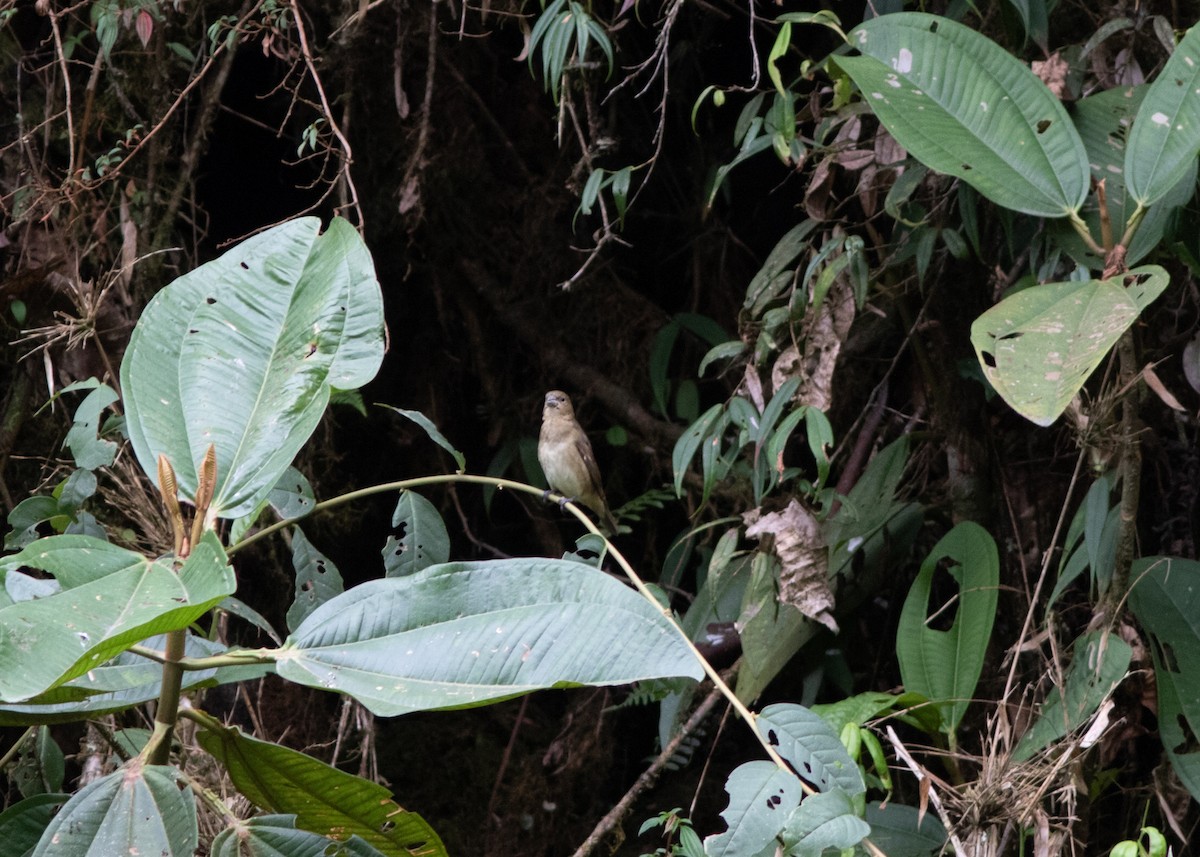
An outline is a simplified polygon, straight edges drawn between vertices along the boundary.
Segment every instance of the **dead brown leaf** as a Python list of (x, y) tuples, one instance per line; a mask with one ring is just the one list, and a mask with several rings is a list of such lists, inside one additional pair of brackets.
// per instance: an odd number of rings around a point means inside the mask
[(780, 585), (780, 599), (836, 633), (838, 626), (831, 612), (835, 601), (828, 579), (827, 548), (821, 533), (820, 525), (814, 516), (797, 501), (792, 499), (784, 510), (759, 516), (747, 527), (747, 535), (759, 539), (767, 535), (773, 536), (773, 550), (781, 562)]

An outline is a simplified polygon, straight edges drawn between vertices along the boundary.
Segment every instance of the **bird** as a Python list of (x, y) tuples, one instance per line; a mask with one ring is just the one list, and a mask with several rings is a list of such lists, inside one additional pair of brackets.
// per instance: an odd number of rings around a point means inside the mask
[(570, 398), (562, 391), (554, 390), (546, 393), (538, 447), (538, 458), (550, 489), (573, 501), (577, 501), (591, 510), (600, 518), (601, 526), (608, 536), (618, 533), (618, 525), (607, 504), (591, 443), (576, 418)]

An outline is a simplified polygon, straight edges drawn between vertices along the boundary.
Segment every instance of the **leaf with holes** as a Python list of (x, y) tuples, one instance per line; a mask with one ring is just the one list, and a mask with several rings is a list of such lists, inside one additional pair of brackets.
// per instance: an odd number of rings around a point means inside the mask
[(1148, 205), (1167, 194), (1193, 166), (1200, 148), (1200, 24), (1187, 31), (1142, 102), (1126, 145), (1126, 181), (1131, 194), (1141, 205)]
[(171, 460), (182, 498), (192, 500), (198, 484), (197, 466), (211, 443), (216, 449), (218, 480), (210, 511), (217, 517), (237, 518), (252, 512), (270, 493), (324, 413), (332, 389), (352, 390), (372, 379), (382, 360), (384, 347), (382, 297), (369, 251), (352, 225), (336, 217), (323, 234), (319, 217), (291, 220), (251, 238), (169, 284), (150, 301), (137, 322), (120, 370), (129, 439), (142, 469), (154, 478), (160, 454)]
[(703, 852), (710, 857), (740, 857), (744, 855), (760, 855), (769, 845), (771, 854), (775, 853), (773, 842), (783, 829), (791, 813), (800, 803), (802, 788), (800, 780), (793, 774), (768, 761), (753, 761), (741, 765), (731, 773), (725, 785), (730, 804), (720, 814), (729, 827), (725, 832), (706, 838)]
[(894, 13), (870, 19), (849, 33), (849, 40), (862, 56), (834, 58), (863, 92), (864, 101), (887, 129), (916, 159), (937, 171), (963, 179), (999, 205), (1024, 213), (1058, 218), (1078, 211), (1090, 187), (1087, 155), (1063, 105), (1025, 65), (993, 41), (961, 24), (925, 13)]
[(1085, 633), (1075, 641), (1075, 657), (1066, 671), (1063, 688), (1054, 687), (1048, 695), (1038, 718), (1012, 751), (1014, 761), (1024, 761), (1052, 742), (1081, 727), (1088, 721), (1126, 674), (1132, 654), (1132, 648), (1115, 634)]
[(821, 716), (802, 706), (793, 704), (772, 704), (763, 709), (757, 721), (759, 731), (789, 764), (820, 791), (839, 788), (851, 796), (865, 793), (865, 785), (858, 767), (850, 757), (838, 735)]
[(1144, 266), (1106, 280), (1054, 283), (1031, 287), (1008, 297), (979, 317), (972, 326), (971, 339), (984, 373), (995, 389), (1013, 409), (1040, 427), (1055, 422), (1111, 348), (1145, 308), (1162, 293), (1170, 280), (1165, 270), (1157, 266)]
[(445, 562), (449, 559), (450, 547), (449, 536), (441, 516), (434, 505), (417, 493), (405, 490), (401, 493), (392, 518), (392, 526), (404, 528), (401, 537), (389, 536), (382, 552), (387, 577), (407, 576), (435, 564)]
[[(979, 525), (969, 521), (960, 523), (938, 542), (922, 565), (903, 606), (898, 626), (896, 647), (902, 679), (907, 691), (921, 694), (940, 705), (945, 731), (952, 735), (967, 709), (979, 679), (995, 616), (999, 579), (999, 560), (996, 546), (991, 536)], [(946, 616), (930, 616), (930, 600), (934, 593), (935, 575), (944, 559), (948, 561), (946, 569), (957, 588), (957, 596), (946, 608), (953, 618), (945, 631), (931, 626), (934, 622), (944, 624)]]
[(1158, 721), (1161, 740), (1176, 773), (1194, 797), (1200, 799), (1200, 653), (1200, 562), (1170, 557), (1147, 557), (1134, 562), (1130, 576), (1136, 582), (1131, 591), (1129, 602), (1130, 609), (1150, 636), (1158, 695)]

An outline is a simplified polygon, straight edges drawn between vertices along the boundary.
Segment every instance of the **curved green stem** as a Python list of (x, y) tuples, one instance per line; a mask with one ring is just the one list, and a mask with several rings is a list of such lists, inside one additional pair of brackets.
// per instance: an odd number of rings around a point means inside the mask
[(1086, 223), (1077, 212), (1072, 211), (1068, 216), (1069, 221), (1074, 229), (1087, 246), (1089, 250), (1102, 258), (1107, 257), (1106, 249), (1097, 244), (1090, 232)]
[[(183, 657), (174, 662), (181, 671), (201, 671), (226, 667), (273, 663), (277, 659), (271, 655), (271, 650), (232, 650), (218, 655), (194, 658)], [(163, 664), (168, 662), (166, 654), (140, 645), (130, 647), (129, 652)]]
[[(555, 494), (550, 494), (564, 501), (561, 505), (578, 519), (590, 532), (604, 538), (609, 551), (637, 591), (666, 617), (714, 685), (751, 728), (770, 759), (782, 768), (790, 770), (787, 764), (757, 728), (757, 715), (742, 702), (695, 646), (686, 633), (675, 620), (669, 608), (664, 608), (623, 555), (603, 534), (574, 502)], [(447, 474), (396, 481), (368, 487), (317, 503), (309, 514), (368, 496), (436, 484), (463, 483), (493, 486), (502, 490), (509, 489), (540, 497), (545, 493), (542, 489), (520, 482), (503, 478), (457, 474)], [(227, 550), (230, 555), (252, 543), (303, 519), (293, 518), (277, 522), (249, 536)], [(210, 662), (215, 659), (196, 659), (195, 663)], [(805, 784), (805, 791), (812, 790)]]
[(1127, 222), (1125, 230), (1120, 241), (1121, 245), (1128, 247), (1141, 223), (1148, 209), (1140, 203)]

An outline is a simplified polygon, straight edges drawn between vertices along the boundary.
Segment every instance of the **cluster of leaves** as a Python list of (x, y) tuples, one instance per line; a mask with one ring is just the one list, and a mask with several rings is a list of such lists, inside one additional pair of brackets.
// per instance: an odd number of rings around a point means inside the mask
[[(337, 219), (323, 235), (314, 219), (285, 223), (174, 282), (146, 307), (121, 366), (121, 418), (101, 419), (118, 393), (92, 381), (67, 441), (77, 468), (49, 495), (27, 499), (10, 515), (0, 601), (0, 721), (31, 727), (12, 774), (26, 798), (0, 815), (0, 832), (18, 853), (67, 854), (138, 849), (189, 855), (199, 844), (196, 801), (224, 822), (210, 853), (444, 853), (436, 831), (374, 784), (221, 725), (202, 708), (178, 709), (178, 694), (271, 673), (294, 684), (342, 693), (382, 716), (475, 706), (543, 688), (663, 679), (661, 737), (667, 744), (694, 698), (703, 665), (690, 646), (716, 623), (737, 626), (743, 655), (732, 698), (770, 759), (742, 763), (727, 778), (726, 830), (703, 837), (675, 812), (658, 817), (672, 853), (821, 855), (827, 850), (916, 855), (963, 849), (964, 815), (935, 802), (935, 813), (887, 799), (894, 785), (881, 735), (908, 764), (892, 723), (957, 750), (992, 640), (1001, 571), (996, 539), (975, 522), (950, 526), (926, 556), (901, 608), (894, 652), (906, 692), (850, 694), (828, 707), (778, 703), (755, 713), (747, 708), (808, 642), (838, 626), (920, 540), (927, 512), (902, 489), (912, 442), (903, 437), (882, 447), (841, 490), (832, 485), (835, 434), (828, 415), (838, 354), (874, 283), (911, 268), (923, 283), (939, 246), (958, 259), (981, 254), (980, 211), (1001, 210), (1009, 243), (1028, 242), (1030, 274), (973, 325), (979, 375), (1017, 412), (1042, 427), (1066, 413), (1100, 363), (1171, 283), (1165, 267), (1135, 264), (1160, 249), (1174, 213), (1194, 195), (1200, 136), (1200, 28), (1185, 34), (1153, 84), (1089, 95), (1069, 114), (1048, 87), (1010, 53), (976, 31), (947, 18), (899, 11), (853, 28), (840, 54), (784, 79), (796, 25), (815, 23), (841, 31), (829, 13), (783, 15), (766, 66), (772, 89), (749, 97), (735, 126), (735, 154), (704, 190), (711, 206), (738, 165), (769, 150), (792, 170), (815, 162), (801, 223), (791, 226), (747, 287), (733, 340), (712, 319), (680, 314), (659, 335), (649, 369), (658, 412), (690, 423), (673, 451), (674, 490), (704, 506), (723, 492), (746, 499), (710, 547), (702, 530), (683, 534), (667, 556), (659, 582), (670, 588), (695, 571), (697, 596), (679, 620), (575, 558), (451, 563), (447, 528), (433, 505), (401, 483), (393, 523), (404, 531), (381, 548), (386, 577), (344, 591), (339, 572), (295, 523), (321, 506), (292, 464), (333, 397), (370, 381), (382, 360), (382, 307), (371, 259), (352, 227)], [(1129, 523), (1110, 497), (1137, 480), (1133, 431), (1123, 438), (1121, 475), (1099, 475), (1069, 528), (1047, 609), (1086, 571), (1097, 603), (1127, 604), (1151, 641), (1163, 748), (1181, 782), (1200, 798), (1200, 758), (1192, 742), (1200, 723), (1192, 559), (1129, 556)], [(1135, 654), (1106, 620), (1075, 638), (1066, 670), (1007, 748), (1017, 764), (1093, 743)], [(251, 651), (214, 643), (217, 610), (277, 632), (238, 599), (230, 557), (252, 541), (268, 508), (290, 527), (297, 586), (283, 642)], [(174, 548), (152, 557), (122, 547), (84, 507), (124, 441), (176, 520)], [(542, 11), (528, 42), (556, 102), (599, 49), (611, 71), (615, 52), (607, 31), (583, 4), (557, 0)], [(69, 796), (47, 724), (124, 711), (157, 700), (156, 731), (123, 729), (113, 736), (110, 771)], [(892, 175), (882, 210), (894, 220), (896, 251), (883, 261), (855, 229), (829, 224), (834, 168), (860, 172), (860, 204), (872, 213), (877, 188), (866, 175)], [(169, 748), (181, 717), (200, 725), (199, 745), (261, 815), (241, 820)], [(725, 365), (742, 378), (731, 397), (703, 411), (696, 379), (670, 380), (671, 351), (685, 330), (711, 346), (696, 374)], [(122, 26), (148, 40), (156, 4), (95, 3), (94, 34), (106, 56)], [(629, 209), (632, 169), (594, 169), (582, 190), (584, 215), (611, 193), (621, 222)], [(921, 200), (941, 175), (957, 178), (958, 223), (936, 223)], [(829, 77), (828, 114), (803, 89), (818, 71)], [(939, 623), (933, 601), (939, 585), (954, 590), (954, 617)], [(1148, 827), (1124, 848), (1161, 854), (1162, 835)], [(209, 51), (233, 44), (236, 20), (213, 23)], [(121, 164), (119, 146), (94, 165), (96, 177)], [(198, 509), (190, 535), (177, 511), (180, 498)], [(1045, 18), (1024, 17), (1032, 38), (1045, 40)], [(257, 9), (272, 26), (284, 25), (279, 5)], [(314, 122), (301, 145), (315, 147), (325, 130)], [(406, 413), (445, 446), (450, 446), (420, 414)], [(1022, 804), (1020, 824), (1032, 827), (1036, 811)], [(658, 495), (630, 509), (647, 515)]]
[[(1044, 231), (1039, 278), (1026, 280), (975, 321), (971, 336), (983, 378), (1013, 409), (1040, 427), (1052, 424), (1076, 401), (1089, 377), (1150, 304), (1170, 287), (1170, 275), (1159, 265), (1128, 268), (1158, 247), (1171, 214), (1194, 196), (1200, 139), (1200, 26), (1185, 34), (1153, 84), (1088, 96), (1069, 114), (1048, 87), (1008, 51), (961, 23), (927, 14), (899, 12), (869, 19), (845, 38), (858, 55), (838, 54), (822, 64), (834, 80), (835, 104), (852, 104), (849, 82), (907, 159), (884, 207), (903, 222), (903, 201), (932, 173), (953, 176), (1003, 210), (1067, 225)], [(838, 550), (863, 551), (866, 533), (847, 527), (833, 497), (821, 491), (828, 468), (822, 449), (833, 440), (808, 417), (817, 478), (808, 482), (784, 465), (788, 434), (821, 398), (820, 385), (810, 383), (845, 335), (831, 348), (825, 331), (838, 326), (831, 283), (861, 307), (865, 276), (854, 273), (858, 247), (829, 238), (818, 253), (805, 245), (822, 225), (809, 197), (811, 218), (792, 228), (779, 242), (747, 292), (740, 340), (717, 347), (704, 361), (743, 360), (746, 374), (738, 394), (695, 420), (676, 446), (676, 489), (682, 491), (682, 471), (701, 450), (703, 499), (741, 468), (749, 468), (755, 507), (782, 483), (808, 499), (824, 523), (814, 527), (811, 513), (789, 515), (786, 532), (832, 553), (814, 577), (836, 581), (847, 569), (836, 562)], [(935, 705), (913, 724), (956, 748), (958, 732), (980, 678), (992, 633), (1000, 575), (995, 541), (981, 526), (961, 522), (931, 550), (910, 590), (899, 619), (895, 653), (906, 691)], [(1067, 550), (1049, 604), (1085, 569), (1091, 569), (1092, 593), (1128, 605), (1154, 644), (1161, 740), (1177, 776), (1200, 799), (1189, 735), (1197, 721), (1187, 702), (1197, 687), (1178, 651), (1196, 648), (1195, 632), (1184, 628), (1195, 573), (1188, 559), (1149, 556), (1121, 569), (1119, 510), (1108, 505), (1114, 477), (1101, 474), (1067, 534)], [(1065, 673), (1025, 732), (1008, 736), (1013, 763), (1026, 762), (1089, 724), (1100, 730), (1107, 723), (1113, 689), (1127, 676), (1133, 650), (1108, 627), (1079, 635)], [(796, 126), (797, 93), (782, 83), (776, 63), (789, 48), (793, 18), (784, 14), (768, 68), (776, 90), (749, 100), (735, 128), (736, 157), (717, 172), (709, 201), (734, 167), (768, 148), (792, 166), (807, 156)], [(800, 571), (817, 565), (773, 530), (775, 569), (762, 573), (763, 553), (745, 558), (777, 587), (782, 608)], [(906, 239), (913, 252), (894, 255), (889, 264), (915, 261), (922, 280), (938, 235), (955, 256), (970, 252), (958, 231), (927, 229), (918, 221)], [(744, 638), (746, 664), (801, 634), (776, 633), (766, 643), (752, 632), (759, 615), (745, 600), (731, 602)], [(952, 622), (938, 628), (931, 598), (935, 573), (946, 565), (957, 590)], [(959, 192), (964, 231), (978, 253), (977, 197)], [(1136, 479), (1136, 439), (1127, 437), (1122, 448), (1123, 491)], [(796, 626), (823, 618), (797, 598)], [(755, 392), (760, 370), (770, 369), (772, 398)], [(787, 853), (811, 853), (789, 844), (785, 825), (774, 827)], [(859, 120), (842, 118), (845, 140), (857, 139)], [(718, 548), (713, 561), (725, 572), (728, 553)], [(805, 22), (837, 25), (824, 13)], [(740, 427), (736, 443), (725, 439), (730, 426)], [(786, 350), (779, 342), (778, 330), (793, 338)], [(823, 122), (817, 133), (828, 134), (836, 119)], [(852, 491), (847, 506), (860, 507)]]
[[(704, 196), (711, 207), (735, 168), (769, 150), (792, 170), (819, 158), (804, 199), (809, 218), (787, 230), (747, 289), (736, 340), (715, 342), (713, 320), (681, 315), (663, 329), (651, 368), (658, 409), (668, 415), (667, 355), (681, 329), (692, 330), (712, 345), (697, 374), (718, 363), (742, 369), (742, 380), (732, 397), (700, 413), (693, 379), (678, 381), (676, 413), (696, 412), (674, 450), (675, 491), (696, 488), (701, 506), (719, 489), (748, 498), (744, 530), (731, 529), (697, 558), (699, 595), (682, 622), (697, 639), (713, 620), (737, 625), (744, 653), (737, 693), (752, 700), (821, 624), (835, 630), (833, 592), (872, 565), (871, 538), (912, 545), (922, 514), (895, 499), (906, 448), (897, 443), (878, 455), (846, 498), (826, 486), (833, 433), (826, 416), (833, 368), (855, 313), (868, 297), (868, 282), (911, 267), (924, 284), (938, 245), (958, 260), (982, 254), (981, 217), (990, 202), (1010, 245), (1024, 244), (1029, 271), (971, 326), (978, 376), (1018, 414), (1045, 428), (1067, 413), (1083, 429), (1109, 417), (1103, 406), (1087, 414), (1079, 397), (1097, 368), (1121, 342), (1121, 383), (1136, 382), (1130, 329), (1172, 282), (1159, 264), (1134, 265), (1159, 252), (1182, 207), (1194, 199), (1200, 143), (1200, 26), (1163, 41), (1171, 55), (1152, 83), (1102, 90), (1063, 107), (1063, 80), (1050, 85), (998, 43), (951, 18), (889, 10), (844, 34), (832, 13), (785, 13), (765, 65), (772, 87), (747, 99), (734, 128), (734, 157), (714, 172)], [(1191, 599), (1192, 561), (1175, 557), (1132, 558), (1138, 452), (1127, 415), (1116, 473), (1100, 473), (1068, 530), (1062, 562), (1044, 610), (1087, 569), (1100, 622), (1073, 641), (1069, 663), (1027, 727), (1002, 739), (1018, 765), (1069, 739), (1090, 746), (1108, 721), (1112, 692), (1128, 674), (1134, 651), (1114, 631), (1113, 606), (1127, 604), (1153, 644), (1161, 740), (1177, 776), (1198, 799), (1192, 739), (1196, 714), (1187, 706), (1197, 687), (1178, 651), (1196, 648), (1196, 636), (1179, 621)], [(909, 723), (954, 749), (992, 638), (1001, 568), (994, 538), (976, 523), (960, 523), (932, 548), (909, 592), (899, 619), (895, 653), (909, 699), (932, 703)], [(882, 208), (897, 224), (890, 256), (870, 272), (863, 240), (828, 223), (834, 166), (861, 173), (859, 200), (868, 217), (875, 212), (878, 175), (893, 174)], [(825, 25), (844, 38), (846, 46), (819, 64), (807, 59), (792, 82), (781, 71), (798, 24)], [(743, 828), (739, 791), (744, 773), (730, 777), (730, 832), (706, 840), (706, 853), (755, 854), (770, 840), (733, 844)], [(958, 223), (934, 222), (917, 192), (943, 177), (954, 178)], [(952, 620), (935, 630), (934, 577), (947, 567), (956, 593)], [(1018, 4), (1029, 37), (1045, 46), (1048, 27), (1043, 4)], [(788, 823), (777, 816), (771, 826), (782, 854), (820, 853), (788, 837)], [(1073, 55), (1078, 63), (1131, 20), (1110, 21)], [(818, 70), (828, 76), (832, 101), (822, 114), (807, 88)], [(803, 421), (808, 429), (807, 455), (793, 465), (791, 436)], [(684, 537), (668, 561), (664, 579), (680, 567), (693, 542)], [(721, 108), (728, 92), (709, 86), (695, 104), (692, 124), (707, 98)], [(670, 698), (664, 702), (664, 741), (683, 702)], [(854, 725), (903, 706), (892, 696)], [(606, 180), (599, 170), (588, 184), (587, 208)], [(739, 551), (742, 534), (768, 540), (757, 550)], [(1056, 53), (1041, 74), (1048, 80), (1067, 62)], [(1040, 809), (1024, 804), (1014, 811), (1026, 825)], [(1125, 521), (1109, 500), (1114, 488), (1121, 491)], [(867, 112), (881, 125), (872, 138), (862, 118)], [(687, 473), (698, 457), (699, 482)]]
[[(347, 694), (378, 715), (475, 706), (545, 687), (621, 683), (651, 677), (700, 676), (700, 666), (656, 606), (597, 570), (565, 559), (450, 563), (444, 524), (427, 500), (402, 490), (395, 514), (405, 538), (383, 546), (386, 577), (342, 591), (339, 573), (296, 529), (297, 600), (287, 615), (291, 634), (277, 647), (247, 651), (212, 641), (214, 610), (266, 623), (234, 597), (237, 583), (229, 557), (258, 536), (247, 535), (268, 506), (291, 523), (317, 507), (304, 478), (288, 466), (315, 427), (334, 390), (355, 390), (375, 374), (383, 355), (382, 300), (370, 255), (352, 226), (337, 219), (321, 234), (318, 219), (306, 217), (267, 231), (179, 279), (158, 293), (141, 317), (122, 365), (123, 432), (147, 475), (158, 474), (165, 506), (177, 520), (174, 550), (148, 557), (114, 544), (95, 520), (68, 516), (60, 489), (44, 517), (64, 532), (39, 538), (29, 507), (13, 511), (21, 550), (0, 560), (4, 584), (0, 608), (0, 721), (32, 727), (23, 763), (49, 772), (0, 818), (13, 854), (125, 853), (137, 849), (188, 856), (198, 847), (197, 794), (227, 827), (208, 844), (214, 854), (307, 853), (337, 846), (349, 855), (445, 853), (438, 836), (419, 816), (396, 807), (385, 789), (291, 750), (226, 729), (199, 704), (180, 712), (178, 693), (273, 673), (296, 684)], [(154, 733), (118, 731), (113, 748), (128, 760), (71, 795), (63, 794), (43, 725), (120, 712), (157, 699)], [(201, 725), (198, 742), (262, 816), (240, 820), (187, 766), (171, 763), (171, 736), (181, 715)], [(116, 395), (101, 385), (80, 406), (70, 444), (80, 466), (59, 489), (110, 463), (116, 441), (96, 438), (97, 417)], [(197, 518), (188, 532), (176, 498), (195, 505)], [(226, 541), (213, 529), (218, 520), (232, 521)]]

